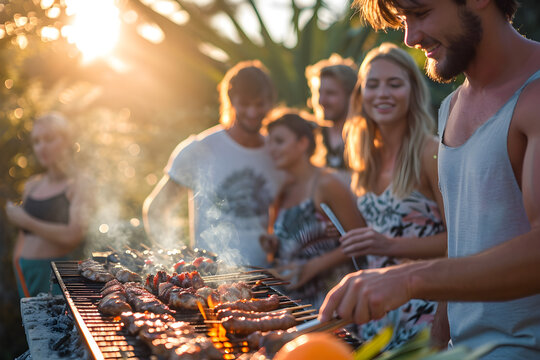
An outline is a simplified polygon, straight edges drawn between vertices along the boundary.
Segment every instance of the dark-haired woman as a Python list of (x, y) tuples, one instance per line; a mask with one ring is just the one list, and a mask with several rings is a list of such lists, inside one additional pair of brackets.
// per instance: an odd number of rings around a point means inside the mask
[(271, 156), (277, 168), (287, 173), (287, 179), (281, 190), (273, 207), (274, 213), (273, 234), (261, 237), (261, 245), (271, 259), (275, 259), (276, 265), (283, 277), (291, 282), (287, 293), (294, 298), (310, 304), (317, 308), (321, 305), (325, 295), (345, 274), (354, 270), (351, 258), (345, 255), (339, 248), (339, 234), (329, 235), (328, 227), (329, 221), (321, 208), (321, 203), (326, 203), (335, 213), (346, 231), (361, 226), (365, 226), (350, 189), (331, 170), (314, 166), (310, 160), (315, 148), (313, 125), (294, 110), (286, 109), (278, 109), (271, 114), (266, 122)]

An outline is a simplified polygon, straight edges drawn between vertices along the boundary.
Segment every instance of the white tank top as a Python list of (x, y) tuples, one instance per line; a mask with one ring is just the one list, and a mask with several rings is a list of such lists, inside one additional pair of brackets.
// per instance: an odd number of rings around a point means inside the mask
[[(443, 101), (439, 110), (439, 185), (443, 196), (448, 235), (448, 257), (462, 257), (478, 253), (509, 240), (530, 230), (530, 226), (524, 207), (521, 191), (515, 178), (507, 150), (507, 139), (509, 127), (516, 103), (523, 88), (533, 80), (540, 78), (540, 69), (529, 78), (501, 108), (492, 117), (479, 127), (465, 143), (457, 147), (446, 146), (442, 141), (453, 93)], [(452, 341), (455, 346), (464, 345), (473, 348), (489, 343), (500, 345), (485, 359), (527, 359), (540, 358), (540, 294), (516, 300), (501, 302), (452, 302), (448, 304), (448, 314)]]

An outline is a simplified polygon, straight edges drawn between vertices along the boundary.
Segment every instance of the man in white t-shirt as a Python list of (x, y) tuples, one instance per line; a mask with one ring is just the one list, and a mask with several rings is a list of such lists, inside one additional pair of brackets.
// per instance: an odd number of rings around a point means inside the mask
[(271, 80), (261, 63), (257, 61), (246, 61), (238, 64), (228, 71), (219, 86), (221, 107), (220, 124), (181, 142), (172, 153), (164, 176), (145, 201), (143, 207), (143, 218), (147, 234), (156, 242), (163, 243), (169, 240), (175, 214), (172, 210), (188, 194), (191, 245), (217, 253), (227, 263), (266, 266), (265, 254), (260, 247), (258, 239), (260, 234), (266, 232), (268, 223), (268, 209), (284, 176), (277, 171), (267, 150), (265, 139), (260, 133), (262, 121), (274, 104), (275, 92)]

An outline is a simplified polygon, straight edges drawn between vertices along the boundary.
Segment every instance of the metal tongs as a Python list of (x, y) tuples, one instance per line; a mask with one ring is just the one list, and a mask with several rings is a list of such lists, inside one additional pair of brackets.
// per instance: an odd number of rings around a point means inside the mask
[[(341, 236), (345, 235), (346, 232), (343, 227), (339, 221), (337, 217), (326, 203), (320, 203), (321, 208), (325, 213), (339, 232)], [(359, 266), (358, 265), (354, 256), (351, 256), (352, 260), (356, 270), (360, 270)]]
[(319, 332), (331, 332), (335, 330), (343, 327), (351, 322), (351, 321), (335, 317), (327, 322), (321, 323), (319, 319), (310, 320), (302, 324), (296, 326), (296, 334), (301, 335), (306, 333), (318, 331)]

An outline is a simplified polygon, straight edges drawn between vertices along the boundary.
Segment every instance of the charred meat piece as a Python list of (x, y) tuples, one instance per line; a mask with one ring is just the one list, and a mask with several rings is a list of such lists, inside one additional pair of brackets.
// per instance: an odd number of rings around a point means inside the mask
[(142, 278), (136, 273), (119, 264), (117, 264), (109, 268), (109, 270), (119, 281), (123, 283), (130, 282), (142, 282)]
[(159, 286), (158, 294), (158, 298), (164, 302), (164, 303), (169, 304), (170, 296), (170, 291), (174, 288), (178, 288), (178, 287), (169, 282), (164, 282), (166, 283), (161, 283)]
[(125, 296), (125, 288), (121, 285), (112, 285), (114, 286), (110, 286), (101, 290), (101, 294), (103, 298), (104, 297), (110, 294), (115, 293), (123, 293)]
[(158, 314), (163, 314), (167, 313), (170, 314), (171, 312), (170, 308), (162, 302), (154, 295), (145, 289), (141, 287), (135, 286), (126, 286), (126, 293), (128, 301), (136, 311), (140, 312), (149, 311)]
[(211, 288), (207, 286), (204, 286), (204, 287), (197, 289), (196, 294), (204, 299), (209, 308), (210, 307), (220, 302), (219, 294), (216, 290)]
[(109, 287), (117, 285), (123, 285), (117, 279), (113, 279), (109, 281), (103, 286), (102, 291), (108, 288)]
[(216, 312), (223, 309), (237, 310), (248, 311), (255, 311), (260, 312), (276, 310), (279, 305), (279, 297), (275, 294), (263, 299), (239, 300), (232, 302), (227, 302), (219, 304), (214, 308)]
[(145, 287), (152, 293), (157, 296), (158, 294), (159, 288), (159, 284), (169, 282), (171, 277), (164, 271), (158, 271), (155, 275), (151, 275), (153, 274), (148, 275), (145, 281)]
[(244, 299), (250, 299), (253, 297), (252, 294), (251, 287), (244, 282), (237, 282), (230, 284), (223, 284), (218, 287), (218, 294), (219, 292), (221, 302), (231, 302)]
[(168, 323), (174, 323), (175, 319), (171, 316), (167, 314), (161, 314), (133, 312), (125, 312), (120, 315), (123, 324), (130, 334), (137, 334), (142, 328), (147, 327), (151, 327), (162, 326)]
[(117, 279), (113, 279), (106, 283), (100, 291), (100, 294), (104, 297), (109, 294), (113, 292), (125, 292), (124, 287)]
[(185, 272), (178, 274), (174, 273), (170, 279), (170, 282), (179, 287), (188, 288), (192, 287), (196, 289), (201, 288), (205, 286), (204, 281), (200, 275), (197, 271)]
[(229, 332), (237, 334), (249, 334), (258, 331), (285, 330), (296, 325), (296, 318), (292, 315), (287, 313), (274, 316), (271, 315), (260, 318), (251, 318), (233, 317), (233, 316), (223, 319), (222, 326)]
[(103, 265), (91, 259), (86, 260), (82, 261), (77, 265), (81, 275), (85, 278), (92, 281), (99, 282), (107, 282), (115, 278), (113, 275), (107, 271), (105, 269)]
[(169, 304), (172, 308), (182, 310), (198, 310), (199, 308), (198, 303), (201, 303), (204, 307), (206, 304), (205, 299), (195, 293), (196, 291), (174, 287), (170, 290)]
[(281, 348), (284, 345), (298, 336), (298, 332), (294, 331), (289, 331), (278, 330), (274, 331), (265, 332), (257, 331), (250, 334), (242, 340), (247, 342), (249, 349), (265, 349), (265, 353), (271, 356), (275, 355)]
[(223, 358), (223, 354), (217, 349), (209, 339), (203, 336), (199, 336), (176, 348), (169, 356), (169, 360), (195, 360), (199, 359), (216, 360)]
[(115, 316), (127, 311), (132, 311), (131, 307), (127, 302), (125, 293), (114, 292), (107, 295), (101, 299), (98, 303), (98, 311), (103, 314), (107, 315), (111, 315)]

